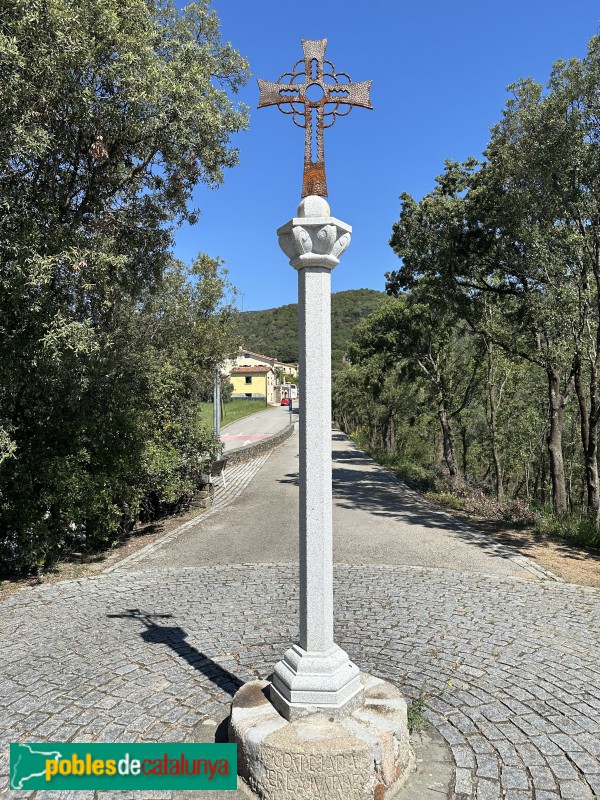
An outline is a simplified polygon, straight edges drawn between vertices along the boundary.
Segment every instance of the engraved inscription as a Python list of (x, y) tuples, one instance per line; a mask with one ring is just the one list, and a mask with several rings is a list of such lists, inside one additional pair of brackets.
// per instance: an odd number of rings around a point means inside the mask
[(269, 790), (288, 793), (299, 800), (308, 800), (317, 797), (329, 798), (333, 800), (361, 800), (365, 797), (361, 787), (367, 777), (365, 770), (365, 760), (351, 754), (310, 754), (271, 750), (264, 753), (264, 765), (266, 769), (264, 781)]

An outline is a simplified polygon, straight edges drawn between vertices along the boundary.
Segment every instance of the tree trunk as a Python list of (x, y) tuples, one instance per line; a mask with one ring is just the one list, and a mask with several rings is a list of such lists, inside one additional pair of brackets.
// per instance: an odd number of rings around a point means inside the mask
[(386, 453), (391, 454), (395, 452), (396, 448), (396, 444), (395, 427), (393, 413), (389, 413), (385, 420), (384, 447)]
[(464, 479), (467, 480), (468, 474), (468, 451), (467, 430), (465, 425), (461, 425), (460, 430), (461, 435), (462, 451), (462, 467)]
[(498, 440), (497, 425), (497, 397), (496, 388), (493, 382), (493, 362), (492, 341), (485, 340), (487, 355), (487, 377), (489, 408), (489, 417), (488, 422), (491, 434), (492, 456), (494, 468), (495, 478), (496, 498), (499, 503), (503, 501), (503, 477)]
[(589, 515), (598, 520), (600, 509), (600, 500), (598, 466), (597, 460), (598, 456), (598, 405), (596, 363), (592, 362), (590, 366), (590, 373), (589, 386), (590, 390), (589, 411), (582, 383), (582, 367), (580, 358), (577, 357), (574, 368), (574, 381), (580, 412), (580, 423), (581, 437), (584, 456), (584, 467), (587, 496), (587, 510)]
[(444, 459), (447, 465), (451, 477), (454, 478), (458, 475), (458, 468), (454, 449), (452, 433), (450, 422), (446, 407), (445, 399), (441, 390), (438, 396), (438, 416), (442, 430), (443, 448)]
[(567, 500), (563, 454), (562, 449), (562, 438), (566, 397), (561, 388), (561, 377), (559, 369), (551, 366), (547, 368), (550, 421), (550, 428), (547, 441), (549, 457), (552, 487), (553, 505), (555, 513), (560, 516), (567, 513)]
[(587, 490), (587, 503), (588, 513), (597, 520), (600, 518), (600, 497), (598, 467), (598, 421), (595, 415), (590, 417), (588, 443), (587, 449), (585, 452), (585, 467)]
[[(600, 323), (596, 317), (596, 330), (595, 357), (590, 366), (590, 402), (589, 429), (587, 449), (585, 453), (585, 463), (588, 503), (588, 512), (598, 521), (600, 517), (600, 497), (598, 467), (598, 426), (600, 415), (600, 405), (598, 395), (598, 374), (600, 370)], [(600, 312), (600, 244), (596, 233), (594, 271), (596, 291), (596, 303), (597, 311)]]

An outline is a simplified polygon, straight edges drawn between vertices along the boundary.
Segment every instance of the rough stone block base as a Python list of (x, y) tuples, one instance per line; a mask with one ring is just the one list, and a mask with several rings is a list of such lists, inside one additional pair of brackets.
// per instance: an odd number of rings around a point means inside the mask
[(364, 703), (345, 718), (330, 720), (327, 714), (317, 713), (289, 722), (279, 714), (268, 700), (268, 681), (256, 681), (245, 684), (234, 696), (229, 724), (229, 739), (238, 744), (238, 772), (261, 800), (389, 800), (403, 784), (414, 763), (408, 732), (406, 703), (398, 690), (389, 683), (362, 673), (361, 680), (364, 686)]

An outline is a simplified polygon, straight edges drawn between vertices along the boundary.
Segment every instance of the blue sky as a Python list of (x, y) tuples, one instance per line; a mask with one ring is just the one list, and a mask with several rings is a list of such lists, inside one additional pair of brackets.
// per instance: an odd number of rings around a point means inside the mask
[(332, 275), (332, 291), (360, 288), (384, 289), (384, 272), (395, 267), (397, 260), (388, 245), (392, 225), (399, 215), (399, 194), (405, 190), (419, 198), (431, 189), (447, 158), (458, 160), (480, 155), (488, 142), (489, 128), (500, 118), (508, 84), (528, 75), (545, 84), (554, 60), (585, 55), (588, 39), (599, 31), (600, 9), (597, 0), (505, 0), (487, 3), (483, 0), (397, 0), (328, 0), (281, 3), (274, 0), (212, 0), (221, 21), (223, 37), (248, 58), (253, 76), (238, 98), (251, 107), (250, 129), (233, 140), (240, 151), (240, 165), (226, 172), (224, 185), (216, 190), (198, 187), (193, 201), (202, 211), (198, 225), (181, 229), (176, 236), (176, 255), (188, 262), (201, 250), (224, 259), (232, 282), (241, 293), (238, 304), (243, 310), (265, 309), (297, 301), (297, 275), (277, 245), (276, 228), (295, 215), (301, 192), (304, 133), (275, 108), (258, 108), (257, 78), (274, 81), (302, 57), (301, 39), (328, 38), (327, 56), (339, 71), (348, 72), (354, 82), (371, 79), (373, 111), (357, 108), (324, 133), (329, 198), (333, 215), (354, 226), (353, 240)]

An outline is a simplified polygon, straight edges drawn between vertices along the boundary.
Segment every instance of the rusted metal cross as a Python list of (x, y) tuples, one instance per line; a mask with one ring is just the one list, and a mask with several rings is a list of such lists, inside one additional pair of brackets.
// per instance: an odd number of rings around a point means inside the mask
[[(304, 58), (295, 63), (292, 72), (284, 73), (276, 83), (258, 79), (260, 94), (258, 107), (277, 105), (282, 113), (291, 114), (295, 124), (305, 129), (305, 151), (302, 196), (314, 195), (327, 196), (327, 188), (324, 156), (323, 129), (332, 126), (338, 116), (345, 116), (356, 106), (372, 109), (370, 98), (371, 81), (352, 83), (348, 73), (336, 73), (333, 64), (324, 58), (328, 39), (302, 40)], [(286, 110), (283, 106), (289, 106), (291, 110)]]

